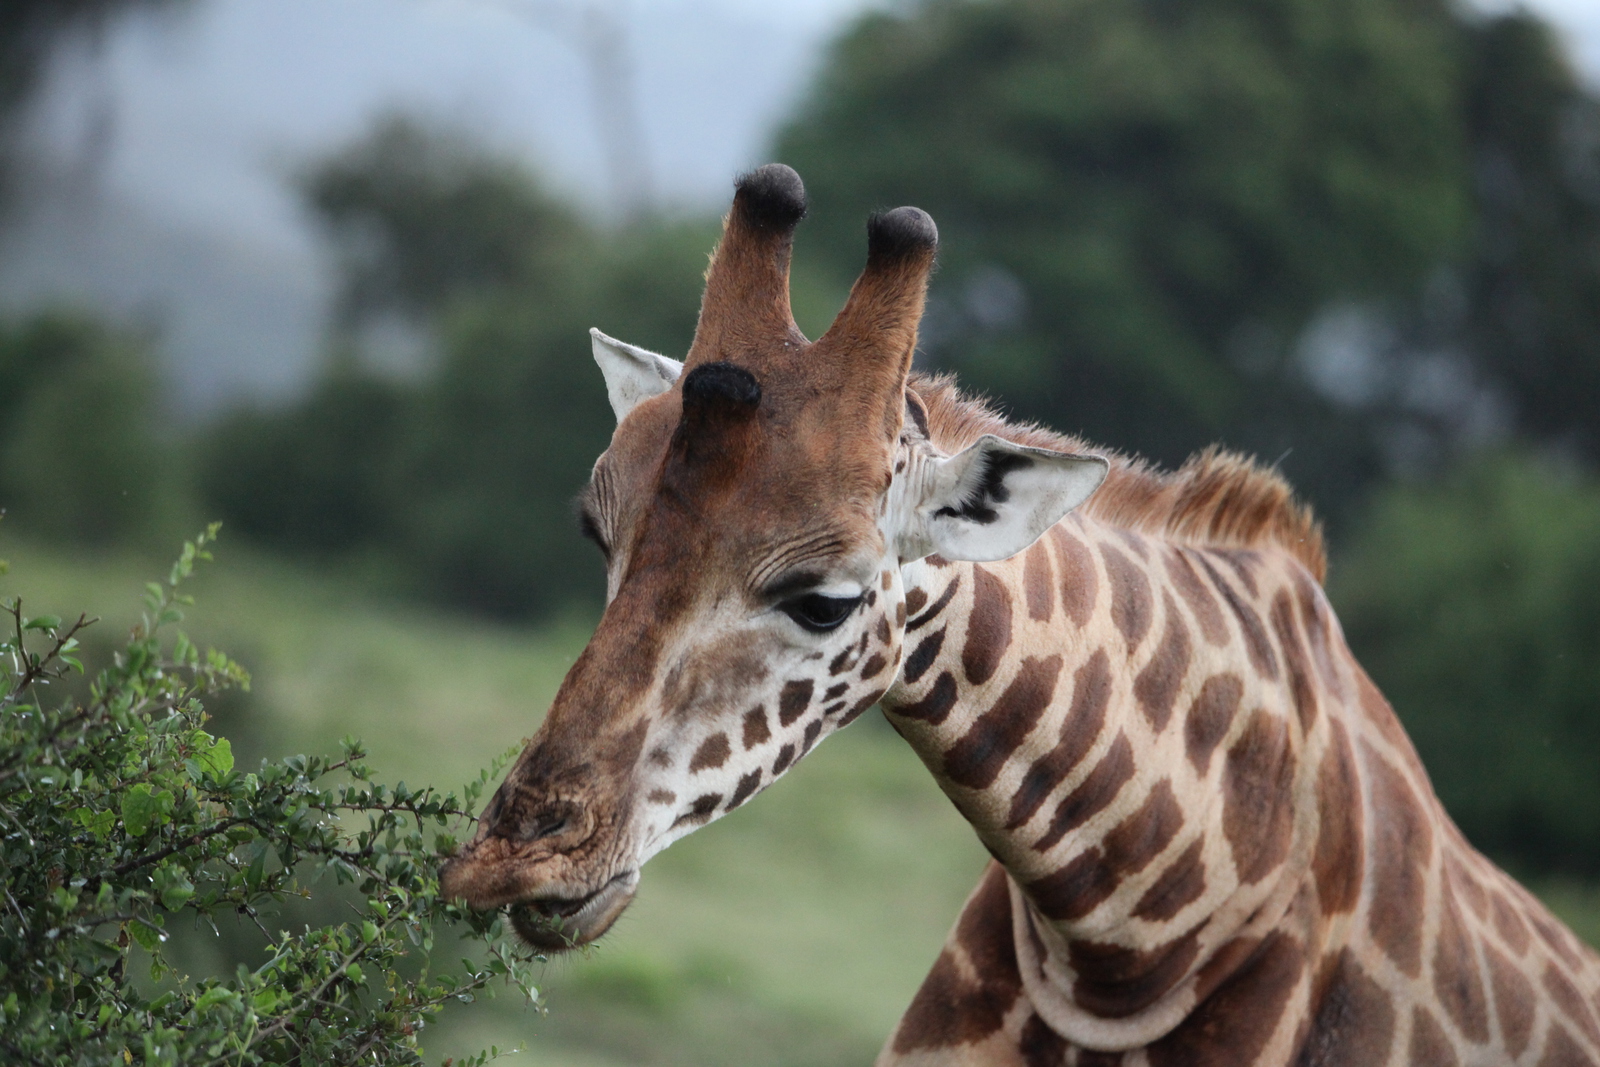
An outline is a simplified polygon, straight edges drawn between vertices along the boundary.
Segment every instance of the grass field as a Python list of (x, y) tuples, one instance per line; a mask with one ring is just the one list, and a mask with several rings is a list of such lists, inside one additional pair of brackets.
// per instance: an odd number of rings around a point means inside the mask
[[(869, 1062), (930, 964), (987, 857), (910, 751), (873, 715), (827, 743), (757, 801), (676, 845), (647, 865), (637, 902), (597, 949), (546, 967), (544, 1016), (503, 999), (466, 1007), (426, 1044), (434, 1060), (494, 1043), (527, 1049), (512, 1061), (551, 1067), (612, 1067), (619, 1064), (797, 1066)], [(217, 728), (232, 737), (241, 759), (333, 748), (345, 733), (364, 738), (381, 777), (448, 786), (465, 780), (531, 730), (588, 633), (585, 619), (534, 630), (516, 630), (375, 601), (336, 580), (250, 556), (223, 544), (215, 563), (192, 586), (198, 601), (184, 627), (199, 643), (225, 648), (255, 673), (252, 693), (219, 705)], [(158, 560), (68, 558), (55, 552), (4, 541), (0, 553), (13, 564), (0, 593), (22, 595), (34, 614), (101, 613), (98, 644), (108, 648), (135, 621), (142, 583), (166, 570)], [(1589, 942), (1600, 944), (1600, 889), (1565, 883), (1540, 887), (1554, 908)]]

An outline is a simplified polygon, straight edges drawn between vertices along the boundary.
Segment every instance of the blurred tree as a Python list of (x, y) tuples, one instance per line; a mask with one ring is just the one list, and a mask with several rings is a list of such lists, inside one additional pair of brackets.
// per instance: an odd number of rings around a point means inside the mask
[(1396, 707), (1423, 758), (1439, 795), (1467, 835), (1482, 849), (1524, 868), (1600, 876), (1600, 611), (1600, 485), (1527, 459), (1484, 459), (1436, 487), (1393, 486), (1382, 491), (1349, 556), (1336, 567), (1331, 591), (1352, 647)]
[(1458, 344), (1470, 353), (1484, 378), (1509, 396), (1516, 430), (1526, 436), (1556, 445), (1600, 468), (1600, 99), (1582, 90), (1549, 26), (1525, 11), (1474, 26), (1466, 107), (1473, 147), (1478, 216), (1471, 258), (1465, 261), (1464, 315), (1453, 333)]
[(352, 365), (336, 365), (302, 402), (284, 410), (241, 409), (225, 415), (211, 431), (199, 472), (199, 492), (210, 508), (246, 537), (293, 551), (320, 553), (348, 550), (394, 537), (402, 493), (397, 490), (398, 457), (414, 402), (409, 387)]
[[(835, 44), (810, 100), (778, 139), (777, 154), (805, 175), (815, 208), (810, 236), (801, 236), (801, 265), (841, 290), (858, 267), (862, 213), (906, 202), (929, 208), (942, 226), (944, 255), (924, 333), (925, 357), (1013, 404), (1017, 412), (1170, 462), (1215, 438), (1284, 461), (1297, 482), (1328, 510), (1341, 515), (1410, 442), (1393, 431), (1442, 354), (1472, 400), (1487, 387), (1473, 373), (1574, 386), (1593, 382), (1595, 348), (1575, 343), (1531, 368), (1462, 312), (1482, 288), (1512, 295), (1532, 288), (1544, 307), (1580, 320), (1593, 276), (1596, 203), (1567, 188), (1574, 165), (1558, 150), (1592, 113), (1541, 25), (1529, 15), (1482, 20), (1440, 0), (1196, 0), (929, 0), (863, 18)], [(1535, 197), (1494, 213), (1485, 179), (1497, 151), (1525, 169)], [(1531, 388), (1515, 394), (1530, 427), (1545, 417)], [(1420, 347), (1402, 375), (1387, 373), (1405, 346)], [(1414, 294), (1446, 291), (1424, 317)], [(1553, 237), (1567, 250), (1545, 259), (1538, 252)]]
[[(217, 424), (205, 453), (200, 484), (208, 508), (262, 543), (299, 552), (355, 553), (387, 560), (397, 581), (447, 603), (508, 618), (547, 614), (573, 602), (597, 603), (603, 592), (602, 568), (571, 517), (570, 501), (609, 439), (614, 420), (588, 346), (591, 325), (682, 356), (692, 338), (706, 253), (715, 240), (715, 223), (648, 221), (611, 233), (597, 231), (544, 191), (524, 165), (484, 147), (463, 133), (391, 115), (354, 144), (311, 169), (302, 189), (339, 255), (342, 297), (328, 371), (304, 400), (283, 409), (235, 412)], [(428, 337), (432, 356), (410, 380), (384, 378), (359, 355), (362, 328), (397, 314)]]
[(569, 208), (550, 197), (519, 162), (486, 149), (461, 132), (398, 114), (381, 118), (367, 135), (311, 168), (301, 180), (302, 194), (337, 255), (341, 285), (335, 326), (352, 330), (386, 314), (398, 314), (416, 323), (432, 320), (460, 298), (514, 287), (523, 292), (559, 288), (583, 228)]
[(569, 603), (598, 604), (604, 592), (603, 571), (595, 548), (579, 536), (570, 503), (609, 440), (615, 421), (589, 347), (591, 325), (679, 357), (686, 353), (696, 322), (705, 254), (715, 239), (715, 224), (645, 224), (594, 238), (582, 264), (573, 264), (575, 287), (570, 303), (556, 307), (524, 299), (519, 291), (463, 307), (448, 320), (443, 363), (423, 389), (417, 423), (412, 429), (405, 483), (417, 506), (405, 508), (404, 554), (436, 597), (501, 616), (544, 615)]
[(146, 347), (135, 338), (110, 331), (93, 320), (61, 312), (47, 312), (13, 325), (0, 323), (0, 432), (0, 508), (9, 509), (22, 529), (53, 539), (97, 546), (166, 535), (167, 526), (178, 519), (180, 480), (173, 468), (174, 457), (158, 435), (156, 376)]

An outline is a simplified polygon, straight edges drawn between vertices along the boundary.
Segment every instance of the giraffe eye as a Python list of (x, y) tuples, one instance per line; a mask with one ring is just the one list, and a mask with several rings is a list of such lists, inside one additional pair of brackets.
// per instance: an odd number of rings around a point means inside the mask
[(844, 597), (829, 596), (818, 593), (810, 593), (780, 603), (777, 607), (804, 629), (817, 633), (830, 631), (842, 624), (862, 601), (863, 595)]

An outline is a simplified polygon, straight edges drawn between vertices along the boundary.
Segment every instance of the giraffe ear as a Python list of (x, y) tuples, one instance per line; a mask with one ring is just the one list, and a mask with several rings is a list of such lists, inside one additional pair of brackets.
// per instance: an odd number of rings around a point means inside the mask
[(592, 351), (605, 379), (609, 401), (620, 423), (638, 403), (668, 391), (681, 375), (683, 363), (612, 338), (591, 327)]
[(1085, 501), (1103, 482), (1110, 466), (1105, 459), (1020, 445), (987, 434), (956, 456), (937, 460), (926, 490), (901, 538), (903, 561), (935, 553), (947, 559), (980, 562), (1004, 559), (1023, 551), (1070, 511)]

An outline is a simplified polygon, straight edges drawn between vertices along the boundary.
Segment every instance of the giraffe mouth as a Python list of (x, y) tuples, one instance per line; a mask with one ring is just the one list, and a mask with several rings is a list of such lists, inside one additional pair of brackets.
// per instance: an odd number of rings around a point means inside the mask
[(604, 934), (631, 902), (637, 889), (639, 874), (636, 869), (615, 876), (594, 892), (575, 898), (549, 897), (520, 901), (509, 906), (508, 915), (519, 937), (532, 948), (543, 953), (563, 952), (590, 943)]

